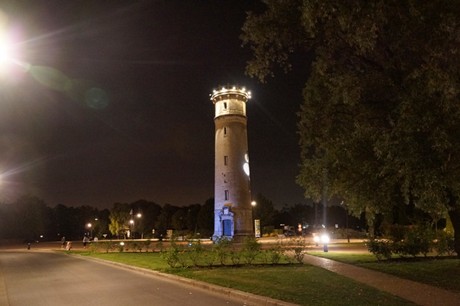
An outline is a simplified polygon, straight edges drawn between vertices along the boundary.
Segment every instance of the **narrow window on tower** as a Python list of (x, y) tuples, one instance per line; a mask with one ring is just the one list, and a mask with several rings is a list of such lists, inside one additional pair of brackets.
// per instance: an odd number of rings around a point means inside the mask
[(224, 109), (227, 109), (227, 102), (224, 102)]
[(229, 191), (227, 190), (225, 190), (225, 199), (226, 201), (229, 200)]
[(227, 129), (228, 128), (224, 127), (224, 135), (227, 135)]
[(227, 166), (228, 164), (228, 156), (224, 156), (224, 165)]

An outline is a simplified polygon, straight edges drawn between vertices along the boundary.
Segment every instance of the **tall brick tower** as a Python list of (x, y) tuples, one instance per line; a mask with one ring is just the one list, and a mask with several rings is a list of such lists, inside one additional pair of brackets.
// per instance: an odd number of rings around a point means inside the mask
[(210, 96), (215, 108), (215, 179), (214, 232), (213, 237), (214, 241), (223, 237), (231, 239), (239, 240), (247, 236), (254, 236), (252, 221), (252, 215), (250, 185), (247, 131), (246, 103), (251, 97), (251, 93), (244, 88), (235, 87), (224, 87), (214, 91)]

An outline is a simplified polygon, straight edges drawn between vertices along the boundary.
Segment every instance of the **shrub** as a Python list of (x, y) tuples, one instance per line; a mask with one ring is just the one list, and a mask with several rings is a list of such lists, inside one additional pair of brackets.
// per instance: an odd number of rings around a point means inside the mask
[(189, 256), (194, 266), (198, 266), (199, 264), (199, 260), (203, 255), (204, 251), (205, 251), (202, 245), (200, 240), (196, 240), (196, 241), (189, 242), (190, 249), (189, 253)]
[(293, 244), (294, 242), (293, 252), (294, 250), (294, 259), (299, 263), (303, 263), (304, 253), (304, 252), (306, 245), (305, 240), (301, 238), (297, 238), (299, 239), (294, 239)]
[(434, 250), (436, 251), (438, 256), (441, 256), (446, 254), (450, 256), (451, 256), (455, 253), (454, 244), (454, 235), (451, 233), (443, 231), (439, 231), (437, 235), (437, 238), (433, 246)]
[[(164, 250), (164, 245), (162, 240), (158, 240), (158, 242), (156, 244), (156, 249), (160, 250), (159, 251), (159, 252), (163, 252)], [(151, 251), (155, 251), (154, 249)]]
[(132, 241), (128, 242), (129, 249), (134, 252), (137, 251), (141, 252), (143, 247), (144, 246), (140, 243), (136, 241)]
[(275, 246), (268, 250), (269, 261), (271, 264), (275, 264), (275, 265), (279, 263), (284, 253), (283, 249), (282, 248), (279, 244)]
[(208, 252), (204, 252), (202, 258), (204, 263), (208, 266), (212, 266), (216, 260), (216, 256), (214, 251), (206, 251)]
[(92, 243), (89, 243), (88, 247), (90, 252), (93, 253), (98, 251), (99, 247), (98, 243), (90, 242)]
[(180, 267), (185, 268), (189, 268), (190, 265), (189, 264), (188, 257), (189, 259), (189, 254), (187, 251), (183, 250), (179, 250), (178, 254), (177, 255), (177, 261)]
[(407, 231), (404, 237), (404, 240), (395, 243), (393, 250), (393, 252), (403, 257), (407, 255), (415, 257), (419, 254), (423, 254), (425, 257), (431, 251), (431, 247), (433, 239), (433, 234), (432, 230), (426, 227), (422, 226), (417, 226), (412, 229), (414, 230)]
[(115, 243), (111, 241), (104, 241), (102, 242), (98, 242), (98, 245), (99, 243), (101, 249), (102, 249), (107, 253), (113, 249), (115, 245)]
[(171, 245), (166, 251), (162, 252), (162, 258), (166, 260), (167, 263), (170, 267), (175, 268), (179, 266), (179, 260), (180, 262), (179, 255), (179, 250), (178, 245), (172, 242)]
[(392, 255), (393, 244), (390, 241), (384, 240), (370, 239), (372, 240), (367, 241), (367, 245), (369, 252), (370, 252), (376, 256), (377, 260), (390, 259)]
[(227, 254), (229, 251), (232, 245), (232, 241), (228, 239), (224, 238), (219, 238), (216, 242), (213, 247), (213, 252), (214, 250), (215, 254), (221, 265), (225, 265), (226, 257), (227, 259)]
[(151, 244), (151, 240), (149, 239), (145, 240), (147, 241), (143, 241), (143, 248), (144, 246), (147, 253)]
[(446, 252), (447, 245), (445, 241), (438, 241), (437, 246), (433, 244), (434, 236), (433, 230), (425, 224), (414, 226), (391, 225), (386, 228), (388, 234), (391, 241), (381, 240), (371, 240), (367, 243), (369, 251), (375, 255), (378, 260), (387, 259), (391, 258), (391, 254), (396, 254), (402, 257), (409, 256), (415, 257), (420, 254), (427, 256), (430, 251), (435, 247), (439, 248), (438, 253), (439, 254)]
[(233, 249), (229, 252), (231, 261), (233, 265), (238, 265), (240, 263), (241, 257), (241, 252), (233, 248), (231, 248)]
[(247, 264), (252, 264), (257, 256), (260, 252), (261, 246), (258, 242), (254, 237), (248, 237), (244, 240), (243, 247), (243, 251), (242, 249), (243, 256)]

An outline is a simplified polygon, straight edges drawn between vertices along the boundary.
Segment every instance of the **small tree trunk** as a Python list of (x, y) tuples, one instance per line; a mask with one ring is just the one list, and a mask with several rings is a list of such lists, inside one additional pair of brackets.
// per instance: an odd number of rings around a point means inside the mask
[(454, 249), (457, 254), (457, 257), (460, 258), (460, 208), (457, 208), (449, 210), (449, 216), (451, 220), (454, 230)]

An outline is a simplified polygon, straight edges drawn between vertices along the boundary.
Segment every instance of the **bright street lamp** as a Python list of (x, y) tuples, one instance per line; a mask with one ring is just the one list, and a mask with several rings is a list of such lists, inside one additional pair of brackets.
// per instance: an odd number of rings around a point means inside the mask
[(134, 220), (132, 219), (130, 219), (129, 222), (130, 225), (129, 238), (134, 239), (134, 234), (133, 236), (134, 228)]
[(91, 238), (93, 233), (92, 230), (93, 232), (92, 227), (92, 223), (87, 223), (87, 227), (90, 231), (90, 236)]
[(8, 47), (7, 46), (2, 44), (1, 46), (0, 44), (0, 63), (2, 63), (6, 61), (9, 57), (8, 52), (9, 54), (8, 49)]
[(5, 68), (3, 67), (6, 66), (7, 62), (9, 62), (11, 58), (10, 51), (10, 46), (5, 36), (1, 37), (0, 35), (0, 64), (1, 68)]
[(20, 57), (20, 50), (18, 50), (17, 46), (10, 41), (5, 33), (0, 33), (0, 74), (4, 76), (7, 75), (8, 78), (10, 78), (12, 73), (18, 73), (17, 68), (20, 67), (20, 71), (24, 72), (28, 72), (31, 67), (31, 65), (19, 59)]

